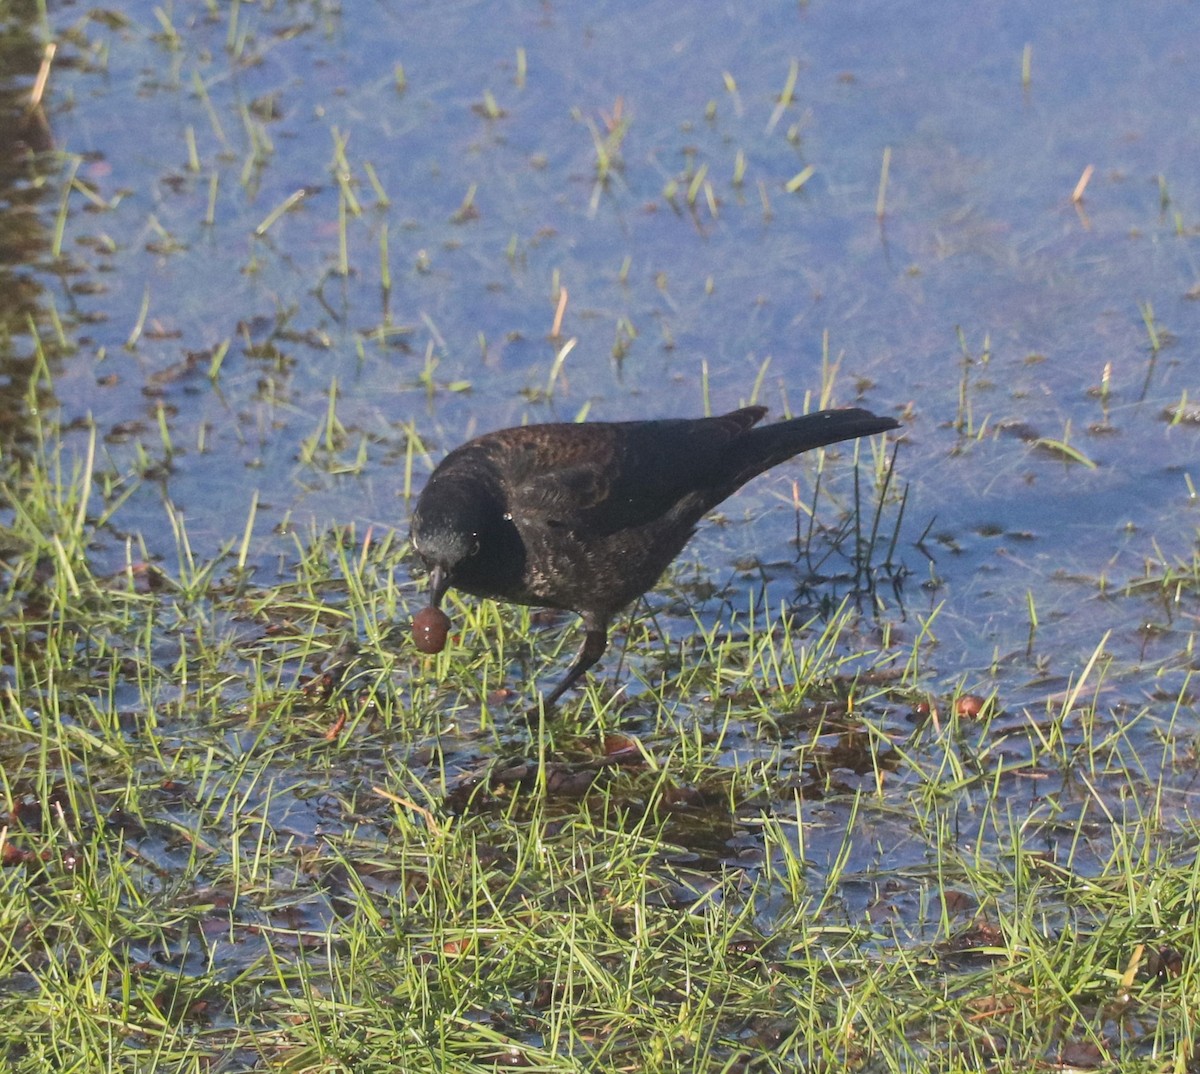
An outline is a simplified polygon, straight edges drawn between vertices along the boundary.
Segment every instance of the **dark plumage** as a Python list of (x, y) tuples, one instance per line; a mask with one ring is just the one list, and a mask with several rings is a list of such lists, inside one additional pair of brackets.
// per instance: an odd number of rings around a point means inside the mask
[(576, 611), (582, 617), (586, 635), (572, 665), (544, 702), (550, 708), (604, 654), (610, 620), (618, 611), (652, 587), (689, 540), (702, 517), (751, 478), (803, 451), (896, 428), (897, 421), (861, 409), (827, 410), (755, 428), (767, 409), (756, 405), (713, 418), (577, 424), (547, 424), (505, 429), (481, 436), (450, 452), (434, 471), (419, 498), (410, 527), (414, 549), (430, 572), (431, 606), (436, 609), (450, 585), (477, 596)]

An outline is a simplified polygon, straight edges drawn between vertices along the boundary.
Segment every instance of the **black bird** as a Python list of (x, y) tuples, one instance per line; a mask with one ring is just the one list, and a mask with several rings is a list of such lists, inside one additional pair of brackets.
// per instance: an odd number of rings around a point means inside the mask
[(426, 653), (442, 649), (450, 622), (438, 606), (450, 585), (476, 596), (575, 611), (583, 618), (585, 637), (567, 673), (544, 700), (547, 710), (604, 654), (611, 617), (653, 586), (690, 539), (703, 516), (753, 477), (805, 450), (895, 429), (899, 423), (861, 409), (826, 410), (755, 428), (767, 408), (752, 405), (717, 417), (601, 423), (558, 423), (509, 428), (486, 434), (451, 451), (436, 468), (419, 497), (411, 523), (411, 544), (430, 573), (430, 604), (413, 619), (416, 643)]

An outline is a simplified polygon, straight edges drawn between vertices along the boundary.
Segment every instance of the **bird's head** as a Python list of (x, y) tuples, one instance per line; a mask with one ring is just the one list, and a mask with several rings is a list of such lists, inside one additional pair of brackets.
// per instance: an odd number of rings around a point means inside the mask
[(435, 474), (420, 496), (411, 522), (411, 538), (414, 549), (430, 573), (431, 603), (437, 605), (451, 585), (475, 592), (478, 587), (478, 579), (497, 549), (500, 528), (505, 525), (503, 510), (489, 491), (468, 483), (439, 480)]

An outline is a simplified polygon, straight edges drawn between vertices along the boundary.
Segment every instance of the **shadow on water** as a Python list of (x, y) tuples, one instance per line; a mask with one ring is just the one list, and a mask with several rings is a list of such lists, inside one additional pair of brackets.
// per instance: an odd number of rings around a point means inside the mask
[[(38, 5), (34, 3), (13, 3), (0, 18), (0, 168), (0, 397), (0, 433), (9, 449), (30, 435), (21, 422), (33, 363), (29, 338), (31, 327), (46, 324), (46, 312), (41, 301), (46, 285), (43, 275), (49, 266), (55, 183), (60, 163), (52, 157), (53, 139), (42, 98), (51, 55), (35, 27)], [(53, 398), (43, 394), (38, 398), (41, 406), (53, 406)]]

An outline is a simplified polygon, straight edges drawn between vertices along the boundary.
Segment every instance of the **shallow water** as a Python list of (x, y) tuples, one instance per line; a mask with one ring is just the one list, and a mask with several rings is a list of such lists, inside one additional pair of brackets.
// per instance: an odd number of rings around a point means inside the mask
[[(372, 5), (367, 19), (325, 3), (242, 5), (214, 17), (199, 5), (166, 5), (176, 38), (148, 3), (109, 4), (109, 18), (70, 5), (51, 14), (64, 39), (50, 72), (44, 117), (58, 154), (24, 155), (2, 175), (3, 437), (13, 451), (27, 434), (35, 320), (52, 379), (40, 398), (81, 453), (89, 415), (100, 429), (104, 470), (145, 474), (94, 554), (114, 567), (124, 562), (126, 534), (171, 565), (176, 551), (165, 503), (183, 515), (197, 556), (236, 541), (258, 496), (250, 560), (263, 580), (287, 574), (293, 543), (275, 528), (405, 526), (405, 455), (414, 443), (414, 488), (443, 452), (477, 431), (530, 420), (690, 415), (758, 399), (776, 414), (817, 404), (826, 377), (834, 404), (864, 404), (904, 422), (895, 479), (908, 489), (898, 547), (899, 586), (879, 590), (897, 652), (929, 626), (920, 681), (943, 704), (958, 686), (998, 697), (997, 733), (1012, 736), (1014, 774), (1000, 788), (1036, 814), (1050, 787), (1020, 772), (1032, 727), (1066, 695), (1103, 639), (1103, 710), (1111, 719), (1150, 706), (1125, 748), (1152, 756), (1161, 733), (1195, 735), (1194, 713), (1175, 709), (1191, 673), (1196, 584), (1155, 585), (1166, 564), (1192, 563), (1198, 426), (1164, 416), (1199, 391), (1193, 357), (1200, 328), (1195, 88), (1200, 82), (1200, 8), (1184, 2), (1104, 3), (728, 5), (704, 15), (672, 3)], [(711, 578), (721, 596), (698, 606), (702, 625), (744, 617), (749, 605), (838, 603), (846, 587), (812, 580), (796, 552), (792, 480), (811, 498), (815, 470), (799, 461), (744, 489), (682, 557), (679, 579)], [(925, 854), (907, 819), (884, 814), (863, 826), (861, 870), (910, 870)], [(14, 115), (38, 65), (40, 31), (18, 12), (8, 15), (8, 115)], [(808, 852), (816, 867), (836, 855), (847, 812), (811, 801)], [(319, 826), (318, 798), (306, 787), (283, 810), (302, 832)], [(730, 735), (727, 763), (745, 763), (765, 747), (752, 727)], [(675, 639), (695, 628), (691, 605), (660, 613)], [(1054, 774), (1055, 808), (1069, 811), (1088, 795)], [(876, 712), (884, 736), (919, 734), (904, 714)], [(850, 496), (846, 453), (827, 468), (833, 496)], [(569, 292), (561, 340), (550, 340), (559, 284)], [(968, 788), (954, 808), (970, 813), (991, 785)], [(460, 764), (470, 769), (477, 745), (465, 729)], [(881, 218), (876, 214), (885, 152), (890, 160)], [(578, 341), (555, 374), (555, 357), (566, 338)], [(1095, 169), (1078, 203), (1071, 196), (1087, 167)], [(65, 193), (61, 257), (52, 249)], [(1037, 440), (1067, 443), (1087, 464)], [(332, 393), (339, 429), (325, 426)]]

